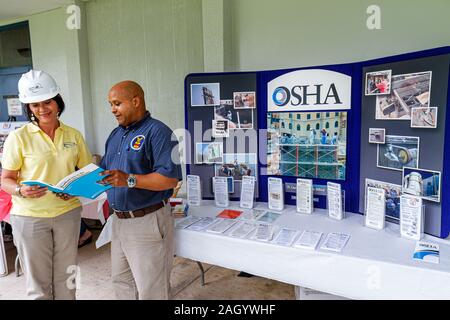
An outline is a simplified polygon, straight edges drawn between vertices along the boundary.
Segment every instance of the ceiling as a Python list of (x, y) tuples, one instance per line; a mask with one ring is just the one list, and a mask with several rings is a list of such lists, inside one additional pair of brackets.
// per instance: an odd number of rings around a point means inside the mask
[(50, 10), (73, 3), (73, 0), (13, 0), (0, 0), (0, 21), (7, 20), (24, 17), (34, 14)]

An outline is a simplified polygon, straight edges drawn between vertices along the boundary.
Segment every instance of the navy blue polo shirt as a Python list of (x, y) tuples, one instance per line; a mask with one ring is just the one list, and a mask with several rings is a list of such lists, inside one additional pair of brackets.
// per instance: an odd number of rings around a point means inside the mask
[[(179, 164), (178, 142), (175, 137), (172, 139), (173, 133), (170, 128), (160, 121), (152, 118), (148, 112), (145, 117), (127, 128), (120, 126), (113, 130), (106, 142), (105, 149), (105, 154), (101, 162), (100, 166), (107, 170), (120, 170), (128, 174), (141, 174), (158, 173), (169, 178), (175, 178), (182, 180), (181, 166)], [(152, 191), (144, 189), (123, 187), (115, 187), (108, 190), (107, 194), (109, 205), (114, 209), (121, 211), (137, 210), (158, 203), (172, 195), (173, 189), (162, 191)], [(172, 160), (172, 153), (175, 158)]]

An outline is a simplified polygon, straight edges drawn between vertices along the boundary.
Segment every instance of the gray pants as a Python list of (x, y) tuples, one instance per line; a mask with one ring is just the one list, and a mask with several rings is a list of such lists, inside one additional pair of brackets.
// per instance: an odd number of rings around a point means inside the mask
[(27, 217), (15, 215), (11, 215), (10, 219), (13, 231), (14, 243), (17, 248), (19, 257), (26, 279), (27, 298), (37, 300), (75, 300), (75, 279), (77, 275), (77, 252), (82, 208), (80, 207), (54, 218), (45, 218)]
[(122, 300), (130, 300), (169, 299), (170, 285), (170, 274), (172, 267), (174, 251), (174, 223), (169, 204), (164, 207), (141, 218), (120, 219), (115, 216), (110, 217), (113, 219), (111, 252), (112, 266), (112, 280), (116, 298)]

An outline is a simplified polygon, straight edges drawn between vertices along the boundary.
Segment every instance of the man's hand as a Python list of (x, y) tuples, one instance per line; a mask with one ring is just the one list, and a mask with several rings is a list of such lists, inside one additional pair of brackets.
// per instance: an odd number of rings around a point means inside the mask
[(128, 180), (128, 174), (123, 172), (124, 171), (116, 170), (106, 170), (100, 173), (101, 176), (106, 176), (106, 177), (102, 179), (99, 183), (106, 185), (110, 185), (116, 187), (128, 187), (127, 178)]
[(54, 193), (57, 197), (63, 200), (67, 201), (75, 197), (72, 196), (64, 193)]

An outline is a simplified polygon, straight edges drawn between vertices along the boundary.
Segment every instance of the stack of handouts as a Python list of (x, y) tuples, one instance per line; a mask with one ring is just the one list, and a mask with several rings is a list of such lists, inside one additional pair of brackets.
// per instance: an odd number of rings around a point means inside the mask
[(187, 216), (188, 208), (189, 210), (189, 205), (186, 203), (182, 204), (178, 204), (173, 207), (172, 208), (172, 213), (175, 219), (176, 218), (183, 218)]

